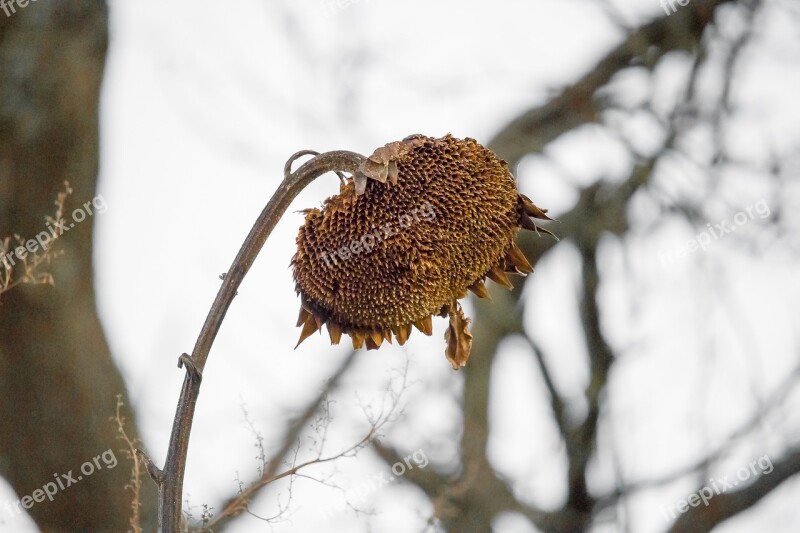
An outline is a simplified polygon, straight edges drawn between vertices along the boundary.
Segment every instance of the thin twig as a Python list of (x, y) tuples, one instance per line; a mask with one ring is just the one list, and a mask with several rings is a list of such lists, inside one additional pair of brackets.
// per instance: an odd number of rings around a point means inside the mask
[(121, 393), (117, 398), (115, 414), (111, 419), (117, 426), (118, 438), (124, 442), (126, 446), (122, 451), (127, 455), (132, 462), (131, 481), (125, 488), (130, 489), (132, 493), (130, 525), (132, 533), (142, 533), (140, 512), (141, 506), (141, 471), (139, 463), (137, 459), (136, 445), (139, 440), (135, 437), (130, 437), (125, 429), (125, 418), (121, 413), (121, 409), (124, 405)]
[[(328, 394), (333, 391), (344, 372), (354, 360), (357, 352), (353, 351), (315, 401), (289, 431), (282, 446), (267, 462), (267, 466), (259, 473), (259, 477), (246, 486), (240, 480), (238, 494), (226, 502), (221, 513), (208, 524), (208, 528), (219, 529), (244, 512), (268, 522), (284, 515), (288, 512), (289, 501), (285, 506), (280, 504), (277, 513), (269, 519), (264, 519), (250, 510), (249, 503), (267, 485), (289, 476), (290, 483), (298, 476), (340, 490), (341, 488), (322, 479), (301, 472), (310, 466), (330, 462), (340, 458), (353, 457), (370, 443), (374, 444), (381, 436), (381, 430), (398, 416), (401, 403), (401, 397), (408, 387), (408, 361), (397, 377), (393, 376), (386, 385), (386, 391), (390, 404), (386, 407), (386, 395), (380, 411), (375, 417), (365, 412), (369, 425), (369, 429), (364, 437), (355, 444), (334, 455), (326, 454), (324, 448), (330, 419)], [(319, 438), (315, 443), (317, 449), (315, 458), (299, 464), (297, 459), (300, 443), (299, 438), (302, 427), (321, 409), (323, 413), (312, 426)], [(284, 461), (284, 457), (293, 451), (293, 456), (290, 462)], [(285, 465), (288, 469), (279, 473), (280, 465)], [(398, 390), (394, 386), (395, 380), (399, 381)], [(289, 494), (291, 500), (291, 484)]]
[[(63, 250), (56, 250), (52, 248), (54, 241), (59, 238), (63, 233), (52, 227), (59, 228), (65, 224), (63, 217), (66, 199), (73, 193), (68, 181), (64, 181), (64, 191), (57, 194), (57, 198), (54, 202), (56, 209), (54, 216), (46, 216), (45, 219), (49, 232), (43, 232), (47, 239), (41, 245), (43, 250), (39, 251), (35, 247), (33, 252), (28, 251), (18, 254), (14, 251), (26, 248), (26, 239), (15, 234), (14, 239), (10, 237), (0, 238), (0, 295), (22, 284), (39, 284), (54, 285), (54, 278), (51, 272), (39, 272), (40, 267), (45, 264), (49, 264), (56, 258), (63, 254)], [(15, 266), (18, 260), (19, 264), (16, 269), (19, 273), (15, 273)], [(42, 233), (36, 236), (38, 240)], [(12, 258), (16, 253), (16, 259)], [(27, 242), (33, 241), (28, 238)]]

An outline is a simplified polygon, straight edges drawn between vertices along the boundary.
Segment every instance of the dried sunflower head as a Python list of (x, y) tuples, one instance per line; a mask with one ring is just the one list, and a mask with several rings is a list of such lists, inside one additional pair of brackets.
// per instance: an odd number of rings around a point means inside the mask
[(294, 278), (302, 303), (297, 325), (302, 328), (299, 343), (326, 324), (332, 344), (338, 344), (343, 333), (351, 335), (354, 348), (374, 349), (395, 337), (402, 346), (408, 338), (413, 326), (430, 336), (433, 314), (450, 318), (446, 336), (446, 356), (455, 370), (466, 363), (473, 338), (458, 300), (466, 296), (468, 288), (480, 297), (489, 296), (484, 284), (486, 277), (512, 289), (507, 272), (522, 274), (532, 272), (532, 267), (513, 241), (520, 228), (540, 231), (530, 218), (547, 219), (546, 211), (537, 207), (519, 191), (506, 163), (472, 139), (456, 139), (449, 135), (438, 139), (416, 135), (378, 148), (343, 186), (339, 194), (326, 199), (321, 209), (305, 210), (305, 221), (297, 237), (297, 252), (292, 261)]

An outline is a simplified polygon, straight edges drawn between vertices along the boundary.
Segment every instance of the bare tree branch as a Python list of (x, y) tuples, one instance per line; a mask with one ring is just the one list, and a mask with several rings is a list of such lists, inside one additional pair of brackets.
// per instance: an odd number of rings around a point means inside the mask
[(680, 516), (669, 530), (669, 533), (703, 533), (711, 531), (715, 526), (732, 517), (752, 507), (786, 480), (800, 473), (800, 448), (794, 448), (781, 461), (772, 463), (774, 468), (769, 474), (764, 473), (750, 484), (738, 490), (715, 495), (709, 500), (707, 506), (689, 507), (687, 511)]
[(659, 18), (629, 34), (624, 41), (609, 53), (590, 71), (543, 106), (535, 107), (519, 116), (497, 133), (490, 143), (490, 147), (514, 168), (526, 154), (542, 152), (545, 145), (568, 131), (597, 120), (603, 104), (595, 98), (596, 92), (610, 81), (614, 74), (627, 67), (636, 64), (651, 68), (667, 53), (678, 50), (693, 51), (697, 46), (704, 29), (713, 19), (714, 9), (733, 0), (698, 0), (668, 16)]

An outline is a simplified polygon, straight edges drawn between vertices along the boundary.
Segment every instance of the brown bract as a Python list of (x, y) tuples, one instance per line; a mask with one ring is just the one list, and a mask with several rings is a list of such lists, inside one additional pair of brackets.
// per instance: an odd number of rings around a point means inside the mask
[(489, 297), (484, 282), (487, 277), (512, 289), (507, 273), (527, 274), (534, 269), (513, 241), (520, 228), (548, 232), (536, 226), (531, 218), (549, 219), (545, 212), (520, 193), (506, 163), (472, 139), (436, 138), (414, 135), (377, 149), (336, 195), (326, 199), (321, 209), (305, 210), (305, 222), (297, 236), (297, 252), (292, 260), (294, 279), (302, 301), (298, 325), (302, 330), (299, 343), (326, 324), (332, 344), (338, 344), (343, 333), (351, 336), (354, 348), (377, 349), (383, 341), (405, 343), (414, 327), (430, 336), (433, 314), (450, 318), (446, 335), (446, 356), (455, 370), (467, 363), (472, 341), (469, 324), (458, 301), (466, 296), (468, 288), (481, 298)]

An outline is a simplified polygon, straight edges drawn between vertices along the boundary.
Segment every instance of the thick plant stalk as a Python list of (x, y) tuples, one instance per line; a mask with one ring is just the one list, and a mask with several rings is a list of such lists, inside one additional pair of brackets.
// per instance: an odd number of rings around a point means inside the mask
[(286, 164), (283, 181), (258, 218), (225, 276), (197, 340), (191, 356), (184, 354), (180, 357), (178, 365), (186, 368), (186, 374), (178, 403), (165, 464), (163, 470), (158, 468), (144, 452), (136, 450), (159, 489), (159, 530), (165, 533), (176, 533), (181, 531), (182, 491), (189, 440), (196, 403), (199, 396), (202, 373), (211, 348), (227, 311), (243, 279), (275, 226), (298, 193), (316, 178), (328, 172), (348, 172), (354, 175), (366, 157), (350, 151), (335, 151), (317, 155), (292, 174), (290, 165), (298, 156), (317, 153), (303, 150), (294, 155)]

